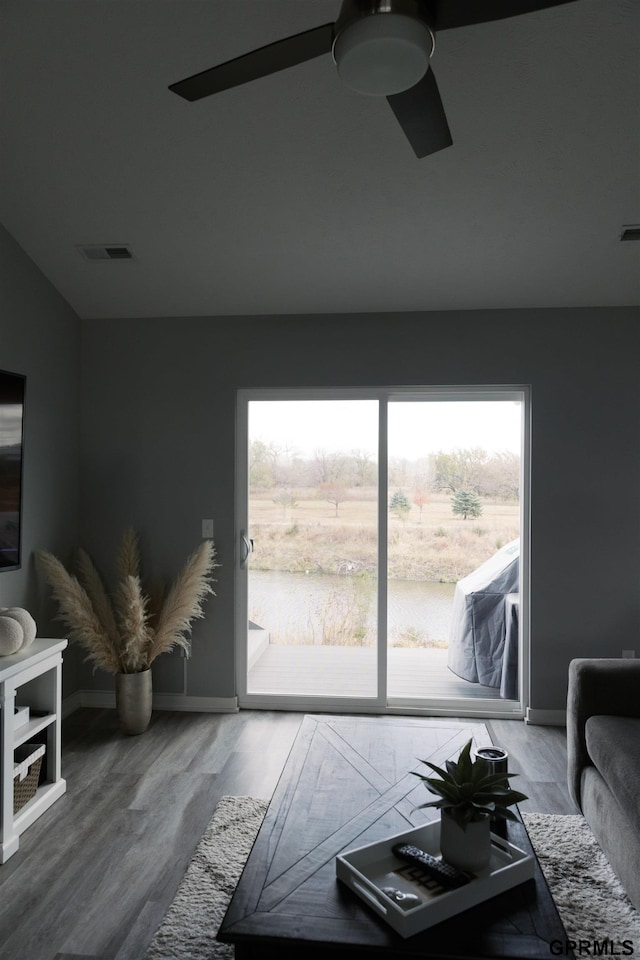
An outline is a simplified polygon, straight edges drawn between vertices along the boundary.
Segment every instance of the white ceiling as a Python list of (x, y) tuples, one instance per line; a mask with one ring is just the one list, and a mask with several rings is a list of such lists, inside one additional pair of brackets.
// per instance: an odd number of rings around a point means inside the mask
[[(640, 244), (618, 242), (622, 224), (640, 224), (640, 4), (635, 0), (579, 0), (538, 13), (439, 33), (433, 63), (454, 140), (454, 147), (417, 161), (385, 100), (360, 96), (341, 86), (330, 55), (190, 105), (167, 90), (170, 83), (266, 43), (335, 19), (340, 0), (4, 0), (0, 5), (0, 220), (80, 316), (88, 318), (387, 311), (638, 304)], [(91, 263), (82, 258), (77, 245), (129, 243), (135, 262)]]

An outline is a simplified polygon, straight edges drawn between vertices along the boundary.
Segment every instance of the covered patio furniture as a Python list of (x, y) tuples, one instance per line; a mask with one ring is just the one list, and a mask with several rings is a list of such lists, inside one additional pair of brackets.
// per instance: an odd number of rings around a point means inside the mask
[[(448, 667), (456, 675), (468, 681), (491, 687), (501, 687), (506, 633), (506, 600), (509, 595), (519, 593), (519, 538), (502, 548), (488, 560), (466, 577), (457, 583), (454, 598), (449, 642)], [(513, 683), (505, 687), (505, 693), (513, 694)], [(510, 653), (510, 673), (513, 669), (513, 649)], [(513, 607), (512, 600), (509, 609), (511, 618)], [(510, 618), (511, 631), (514, 624)]]

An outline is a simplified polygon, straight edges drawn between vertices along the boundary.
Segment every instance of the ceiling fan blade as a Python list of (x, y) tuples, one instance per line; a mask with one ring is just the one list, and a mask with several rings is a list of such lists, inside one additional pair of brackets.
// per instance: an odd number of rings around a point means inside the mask
[(451, 28), (511, 17), (541, 10), (569, 2), (575, 2), (575, 0), (485, 0), (481, 3), (476, 0), (437, 0), (434, 4), (434, 26), (436, 31)]
[(451, 135), (433, 71), (429, 68), (423, 78), (411, 88), (398, 94), (390, 95), (387, 99), (417, 157), (422, 158), (452, 145)]
[(332, 47), (334, 24), (329, 23), (275, 42), (201, 72), (169, 86), (170, 90), (191, 102), (232, 87), (243, 84), (330, 52)]

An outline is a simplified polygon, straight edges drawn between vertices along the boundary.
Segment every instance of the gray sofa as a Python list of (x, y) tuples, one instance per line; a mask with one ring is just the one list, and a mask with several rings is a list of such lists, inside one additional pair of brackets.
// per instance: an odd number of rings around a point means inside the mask
[(570, 794), (579, 807), (632, 902), (640, 910), (640, 660), (604, 659), (577, 659), (570, 662), (567, 710), (568, 785)]

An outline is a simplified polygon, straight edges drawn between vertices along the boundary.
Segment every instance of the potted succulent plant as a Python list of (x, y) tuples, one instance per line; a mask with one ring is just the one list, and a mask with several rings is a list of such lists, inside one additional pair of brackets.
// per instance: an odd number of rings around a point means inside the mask
[(432, 793), (439, 794), (437, 799), (420, 805), (418, 809), (433, 807), (441, 809), (441, 851), (443, 859), (460, 869), (475, 873), (485, 868), (489, 864), (491, 847), (490, 828), (491, 819), (517, 819), (509, 807), (526, 799), (526, 795), (510, 788), (507, 777), (516, 776), (506, 771), (494, 773), (490, 763), (480, 756), (471, 757), (472, 740), (468, 740), (462, 749), (457, 761), (447, 761), (445, 770), (426, 760), (419, 761), (438, 774), (438, 778), (411, 771), (416, 776), (421, 779)]

